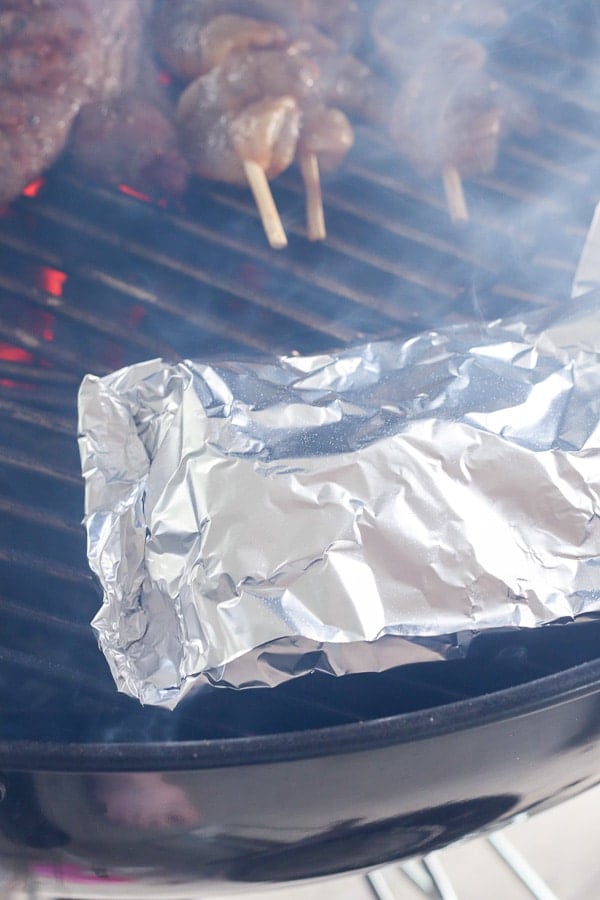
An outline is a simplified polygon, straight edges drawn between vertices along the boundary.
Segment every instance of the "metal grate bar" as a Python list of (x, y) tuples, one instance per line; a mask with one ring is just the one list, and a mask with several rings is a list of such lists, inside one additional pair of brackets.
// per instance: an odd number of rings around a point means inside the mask
[(62, 633), (71, 633), (75, 635), (80, 635), (89, 636), (90, 631), (89, 625), (77, 622), (72, 619), (51, 614), (42, 610), (34, 610), (19, 603), (16, 603), (0, 595), (0, 609), (4, 614), (35, 625), (47, 626), (54, 629), (58, 629)]
[(87, 366), (83, 357), (54, 343), (45, 341), (33, 334), (30, 330), (11, 324), (0, 314), (0, 340), (38, 354), (40, 358), (72, 371), (79, 373), (85, 368), (93, 365), (94, 371), (99, 375), (108, 374), (112, 368), (99, 360), (88, 359)]
[(37, 505), (25, 505), (0, 496), (0, 515), (5, 515), (33, 524), (71, 536), (83, 536), (82, 526), (54, 513), (42, 509)]
[[(68, 297), (64, 296), (58, 298), (39, 289), (24, 284), (19, 280), (12, 278), (0, 273), (0, 288), (15, 296), (48, 310), (57, 316), (66, 318), (89, 329), (135, 346), (150, 354), (166, 355), (175, 354), (173, 348), (165, 342), (152, 339), (141, 332), (130, 329), (123, 335), (123, 328), (106, 317), (98, 316), (83, 308), (70, 302)], [(0, 244), (4, 242), (0, 237)]]
[(31, 475), (37, 475), (49, 478), (60, 484), (73, 486), (80, 490), (82, 489), (81, 477), (76, 474), (62, 470), (54, 465), (34, 456), (0, 445), (0, 465), (12, 469)]
[(108, 680), (91, 677), (79, 669), (72, 669), (44, 657), (22, 652), (0, 645), (0, 663), (4, 666), (14, 667), (63, 684), (70, 690), (83, 690), (88, 691), (94, 696), (103, 697), (107, 699), (114, 699), (114, 685)]
[(589, 94), (580, 90), (573, 90), (563, 87), (554, 80), (549, 80), (542, 76), (535, 75), (532, 71), (497, 63), (496, 68), (499, 73), (526, 90), (529, 95), (536, 92), (551, 97), (553, 102), (560, 101), (569, 104), (583, 112), (597, 116), (600, 111), (600, 100), (596, 100)]
[[(270, 267), (277, 269), (305, 282), (310, 287), (317, 286), (343, 299), (361, 306), (371, 308), (399, 321), (405, 321), (405, 312), (399, 312), (397, 304), (389, 302), (384, 298), (360, 290), (329, 273), (321, 272), (285, 253), (275, 254), (263, 247), (253, 245), (247, 240), (230, 235), (225, 232), (183, 217), (167, 211), (162, 211), (161, 218), (178, 229), (212, 242), (219, 248), (250, 256)], [(456, 295), (456, 290), (445, 284), (421, 277), (416, 271), (410, 275), (418, 283), (452, 297)], [(120, 195), (109, 194), (107, 189), (86, 186), (86, 190), (99, 196), (110, 196), (121, 205), (128, 202)], [(241, 202), (238, 207), (245, 212), (255, 214), (252, 206)], [(303, 236), (302, 228), (292, 228), (298, 235)], [(225, 199), (213, 192), (212, 196), (221, 202)], [(394, 271), (398, 274), (406, 270), (399, 266)], [(75, 183), (74, 179), (66, 177), (71, 184)], [(348, 254), (353, 253), (353, 248), (348, 248)], [(336, 246), (327, 241), (327, 246)]]
[[(0, 243), (29, 255), (36, 265), (41, 261), (63, 269), (69, 268), (69, 274), (87, 278), (100, 284), (104, 284), (132, 299), (153, 307), (167, 313), (177, 320), (227, 339), (267, 354), (272, 349), (269, 342), (236, 327), (235, 323), (229, 323), (209, 312), (200, 309), (195, 312), (171, 299), (162, 298), (155, 293), (126, 282), (111, 274), (97, 270), (91, 265), (74, 265), (72, 261), (68, 262), (61, 256), (44, 252), (42, 244), (30, 240), (26, 241), (18, 238), (11, 234), (0, 233)], [(109, 370), (104, 368), (105, 373)]]
[(80, 382), (79, 377), (67, 372), (63, 372), (47, 367), (42, 367), (22, 362), (13, 362), (0, 358), (0, 376), (9, 379), (16, 379), (30, 383), (38, 383), (44, 386), (53, 385), (65, 386), (69, 388), (77, 388)]
[(36, 206), (36, 214), (48, 220), (82, 232), (101, 242), (114, 246), (138, 259), (150, 262), (190, 277), (200, 284), (219, 290), (314, 330), (319, 331), (331, 338), (344, 342), (351, 341), (355, 336), (353, 331), (316, 313), (310, 313), (300, 308), (259, 293), (236, 281), (209, 273), (205, 268), (178, 260), (155, 248), (110, 232), (86, 220), (82, 220), (62, 210), (39, 203)]
[[(334, 188), (330, 188), (325, 195), (324, 201), (327, 208), (340, 211), (345, 214), (349, 214), (365, 223), (379, 227), (409, 242), (421, 245), (426, 248), (452, 257), (460, 261), (490, 272), (497, 271), (497, 267), (482, 259), (479, 255), (466, 250), (458, 243), (434, 236), (431, 232), (425, 232), (406, 223), (389, 217), (374, 209), (370, 209), (360, 206), (337, 193)], [(295, 182), (285, 182), (298, 193), (302, 192), (302, 187)], [(440, 291), (440, 282), (433, 282)], [(446, 286), (444, 293), (449, 292)]]
[(54, 579), (62, 583), (80, 587), (85, 587), (89, 589), (92, 584), (92, 576), (81, 570), (59, 563), (52, 559), (48, 559), (29, 552), (0, 547), (0, 561), (27, 571), (40, 573), (49, 579)]
[[(424, 273), (405, 265), (387, 260), (369, 248), (362, 247), (347, 242), (337, 236), (329, 235), (325, 243), (328, 248), (339, 252), (349, 258), (356, 259), (381, 272), (390, 274), (408, 283), (431, 290), (449, 298), (455, 298), (459, 292), (456, 287), (429, 277)], [(220, 195), (213, 193), (213, 197), (229, 208), (242, 212), (258, 221), (259, 216), (250, 203), (225, 195)], [(410, 317), (411, 311), (400, 302), (395, 301), (396, 311), (396, 318), (400, 309), (404, 322)], [(288, 230), (299, 235), (303, 235), (303, 229), (299, 227), (295, 228), (291, 226)], [(327, 206), (327, 197), (323, 201)]]
[(513, 159), (526, 162), (539, 169), (544, 170), (560, 177), (580, 186), (586, 187), (590, 185), (590, 177), (587, 173), (576, 170), (566, 165), (558, 163), (551, 159), (531, 150), (525, 148), (517, 144), (511, 143), (505, 147), (504, 152)]
[(492, 288), (492, 292), (496, 295), (501, 295), (518, 301), (524, 303), (533, 305), (554, 306), (560, 305), (560, 301), (547, 295), (543, 295), (530, 291), (521, 290), (511, 285), (501, 283), (496, 285)]
[(70, 438), (75, 434), (76, 428), (74, 419), (65, 418), (52, 413), (52, 415), (25, 407), (12, 400), (0, 399), (0, 413), (5, 418), (48, 431), (63, 435)]

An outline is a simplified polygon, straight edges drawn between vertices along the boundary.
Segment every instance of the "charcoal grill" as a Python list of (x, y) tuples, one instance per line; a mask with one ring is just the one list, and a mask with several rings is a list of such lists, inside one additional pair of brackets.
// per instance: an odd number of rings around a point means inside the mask
[[(573, 795), (600, 780), (600, 623), (591, 621), (477, 638), (467, 659), (336, 679), (316, 674), (271, 690), (240, 692), (210, 689), (188, 699), (173, 713), (144, 708), (117, 694), (88, 624), (101, 601), (85, 560), (75, 409), (77, 386), (85, 372), (100, 374), (151, 357), (248, 357), (279, 352), (317, 352), (381, 337), (404, 337), (444, 323), (480, 321), (565, 303), (600, 185), (600, 31), (592, 3), (535, 4), (492, 50), (500, 74), (535, 102), (542, 124), (536, 137), (506, 142), (495, 174), (468, 183), (470, 223), (460, 230), (450, 224), (438, 185), (420, 181), (375, 130), (361, 126), (349, 164), (324, 185), (329, 239), (315, 246), (304, 238), (304, 205), (300, 180), (293, 174), (279, 178), (274, 191), (291, 243), (286, 253), (269, 250), (247, 191), (196, 183), (181, 208), (148, 201), (123, 184), (119, 190), (82, 182), (64, 162), (0, 215), (0, 607), (3, 625), (0, 637), (0, 858), (24, 864), (79, 864), (153, 880), (279, 881), (372, 866), (432, 850), (456, 839)], [(160, 771), (195, 803), (200, 813), (195, 829), (146, 830), (108, 825), (94, 789), (99, 774)]]

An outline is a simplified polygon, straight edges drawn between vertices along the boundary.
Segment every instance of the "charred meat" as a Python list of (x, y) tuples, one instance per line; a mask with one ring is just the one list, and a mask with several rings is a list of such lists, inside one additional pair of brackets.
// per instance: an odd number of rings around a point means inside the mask
[(144, 32), (151, 6), (150, 0), (0, 0), (0, 203), (6, 203), (18, 195), (29, 182), (52, 165), (66, 147), (75, 125), (71, 150), (78, 167), (87, 174), (112, 182), (126, 181), (141, 190), (180, 193), (184, 188), (188, 170), (177, 148), (176, 135), (165, 106), (148, 86), (149, 65), (142, 55)]
[(138, 47), (142, 6), (137, 0), (1, 0), (0, 12), (0, 203), (5, 203), (18, 194), (26, 184), (54, 162), (65, 146), (72, 123), (82, 107), (95, 99), (106, 101), (113, 97), (132, 81)]
[(70, 150), (73, 162), (79, 173), (89, 179), (116, 185), (124, 184), (138, 191), (158, 197), (178, 197), (185, 191), (189, 176), (189, 167), (180, 150), (176, 130), (169, 116), (156, 104), (136, 94), (131, 94), (117, 99), (110, 104), (94, 103), (84, 107), (75, 121), (70, 142)]

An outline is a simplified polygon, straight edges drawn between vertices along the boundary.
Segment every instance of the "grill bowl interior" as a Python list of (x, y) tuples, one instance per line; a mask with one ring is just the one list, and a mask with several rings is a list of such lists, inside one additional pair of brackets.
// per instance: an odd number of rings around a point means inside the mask
[(377, 675), (336, 680), (317, 675), (272, 691), (240, 695), (209, 690), (185, 704), (176, 716), (142, 708), (116, 693), (89, 626), (100, 599), (86, 564), (75, 413), (77, 387), (85, 372), (100, 374), (152, 357), (246, 357), (282, 352), (311, 353), (390, 336), (401, 338), (452, 322), (487, 320), (567, 303), (571, 282), (600, 186), (600, 78), (597, 57), (599, 26), (593, 4), (581, 3), (525, 6), (517, 24), (490, 49), (498, 74), (527, 96), (539, 111), (540, 127), (536, 136), (506, 141), (495, 173), (467, 183), (471, 221), (462, 229), (450, 224), (440, 185), (420, 180), (377, 130), (358, 125), (356, 146), (346, 167), (327, 180), (324, 193), (329, 237), (322, 245), (310, 244), (304, 237), (304, 204), (300, 180), (293, 172), (280, 178), (273, 189), (291, 241), (283, 254), (268, 250), (248, 191), (196, 182), (181, 208), (145, 202), (127, 192), (79, 180), (64, 161), (49, 174), (36, 196), (23, 196), (0, 216), (0, 410), (0, 606), (4, 624), (0, 641), (0, 737), (9, 740), (88, 742), (215, 740), (325, 728), (404, 714), (469, 699), (567, 669), (597, 656), (595, 624), (550, 628), (534, 634), (504, 634), (476, 642), (469, 660), (418, 666)]

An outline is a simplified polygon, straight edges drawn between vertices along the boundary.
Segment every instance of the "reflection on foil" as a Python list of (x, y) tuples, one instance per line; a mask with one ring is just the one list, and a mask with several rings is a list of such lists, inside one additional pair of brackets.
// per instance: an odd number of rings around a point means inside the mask
[(80, 445), (85, 479), (89, 561), (104, 590), (104, 604), (93, 622), (119, 688), (147, 703), (173, 707), (193, 685), (207, 681), (232, 686), (270, 685), (317, 668), (334, 674), (379, 670), (405, 662), (462, 655), (472, 633), (500, 627), (530, 627), (600, 609), (600, 299), (592, 292), (561, 313), (544, 311), (534, 322), (499, 321), (486, 326), (453, 326), (406, 341), (374, 343), (326, 355), (251, 362), (169, 364), (156, 359), (101, 378), (87, 376), (80, 391)]

